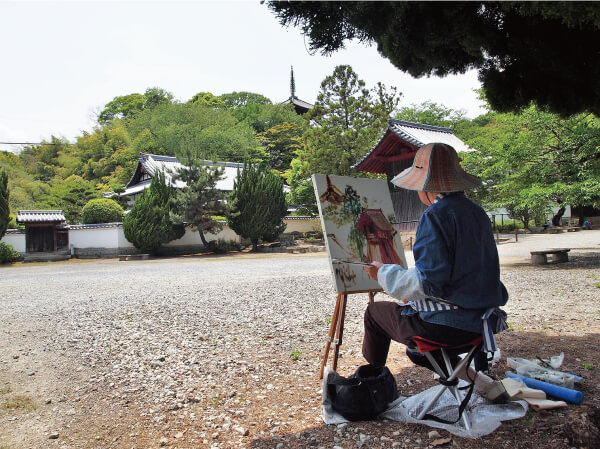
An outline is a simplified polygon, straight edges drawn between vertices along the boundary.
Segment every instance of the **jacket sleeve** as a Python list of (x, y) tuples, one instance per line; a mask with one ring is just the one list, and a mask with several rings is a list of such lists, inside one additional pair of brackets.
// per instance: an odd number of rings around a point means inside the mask
[(406, 270), (399, 265), (391, 264), (385, 264), (378, 271), (378, 281), (382, 288), (394, 298), (405, 301), (421, 299), (425, 298), (422, 286), (420, 274), (416, 268), (410, 268)]

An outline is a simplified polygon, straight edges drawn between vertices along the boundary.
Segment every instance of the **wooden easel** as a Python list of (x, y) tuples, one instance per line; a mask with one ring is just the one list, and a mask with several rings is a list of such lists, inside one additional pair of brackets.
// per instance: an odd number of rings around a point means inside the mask
[(331, 369), (337, 370), (337, 362), (339, 354), (339, 349), (342, 344), (343, 331), (346, 306), (347, 302), (348, 294), (353, 293), (368, 293), (369, 299), (369, 303), (373, 303), (375, 294), (383, 289), (378, 289), (376, 290), (368, 290), (348, 292), (342, 292), (338, 293), (336, 302), (332, 318), (328, 337), (325, 348), (323, 359), (321, 366), (319, 379), (322, 379), (327, 362), (332, 341), (335, 345)]

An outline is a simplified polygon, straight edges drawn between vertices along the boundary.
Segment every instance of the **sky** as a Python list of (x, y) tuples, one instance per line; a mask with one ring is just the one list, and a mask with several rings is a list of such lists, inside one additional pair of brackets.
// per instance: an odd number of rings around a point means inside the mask
[[(282, 27), (272, 12), (258, 0), (202, 0), (182, 2), (172, 1), (19, 1), (0, 0), (0, 142), (39, 142), (53, 135), (73, 140), (85, 131), (92, 131), (97, 113), (116, 96), (143, 92), (150, 87), (160, 87), (172, 93), (178, 101), (185, 102), (198, 92), (205, 91), (218, 95), (235, 91), (248, 91), (261, 94), (278, 103), (290, 97), (290, 67), (293, 66), (297, 97), (310, 103), (316, 100), (322, 80), (341, 64), (349, 64), (370, 89), (380, 80), (387, 86), (395, 86), (402, 94), (400, 107), (432, 101), (453, 109), (464, 109), (468, 117), (473, 118), (484, 112), (473, 90), (481, 87), (475, 72), (441, 78), (436, 77), (415, 79), (397, 69), (377, 52), (376, 48), (353, 42), (345, 49), (330, 56), (311, 54), (300, 29)], [(0, 144), (0, 150), (10, 151), (19, 147)]]

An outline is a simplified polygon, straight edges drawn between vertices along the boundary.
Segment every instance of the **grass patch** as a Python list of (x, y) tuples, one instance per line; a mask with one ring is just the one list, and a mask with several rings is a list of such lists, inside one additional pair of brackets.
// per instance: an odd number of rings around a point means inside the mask
[(11, 397), (4, 399), (1, 404), (2, 408), (9, 410), (25, 409), (26, 410), (33, 410), (37, 408), (37, 406), (33, 400), (29, 396), (23, 395), (16, 395)]
[(600, 282), (596, 282), (595, 285), (596, 288), (600, 288)]
[(297, 350), (292, 350), (289, 355), (290, 359), (294, 360), (295, 361), (299, 360), (302, 354), (301, 351)]
[[(2, 395), (10, 393), (12, 390), (13, 389), (9, 386), (5, 386), (5, 387), (0, 388), (0, 394)], [(2, 449), (1, 446), (0, 449)]]
[(583, 362), (582, 365), (582, 369), (586, 370), (587, 371), (594, 369), (594, 367), (593, 363), (587, 362)]

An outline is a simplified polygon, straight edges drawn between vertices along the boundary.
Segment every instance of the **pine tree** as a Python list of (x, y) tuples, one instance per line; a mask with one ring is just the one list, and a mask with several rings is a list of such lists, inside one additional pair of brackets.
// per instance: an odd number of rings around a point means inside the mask
[(135, 247), (144, 251), (155, 253), (161, 245), (182, 236), (183, 227), (173, 224), (170, 217), (171, 199), (174, 195), (174, 188), (166, 184), (164, 173), (158, 173), (152, 180), (150, 187), (137, 198), (130, 212), (124, 217), (123, 228), (125, 236)]
[(287, 212), (287, 206), (281, 178), (272, 173), (267, 166), (244, 165), (243, 170), (238, 174), (231, 197), (232, 212), (228, 217), (229, 226), (238, 234), (243, 237), (251, 240), (253, 247), (253, 251), (256, 251), (259, 240), (274, 241), (284, 231), (286, 226), (282, 221)]
[(10, 221), (9, 195), (8, 184), (8, 176), (5, 170), (1, 170), (0, 173), (0, 239), (3, 237)]
[(204, 234), (205, 232), (216, 234), (221, 231), (223, 226), (219, 218), (227, 215), (229, 208), (226, 202), (226, 196), (224, 192), (216, 189), (216, 183), (223, 177), (224, 169), (217, 166), (211, 166), (202, 161), (194, 158), (188, 153), (187, 158), (187, 165), (180, 168), (174, 179), (186, 182), (186, 187), (177, 191), (176, 202), (176, 209), (179, 219), (193, 225), (198, 231), (203, 244), (208, 247), (208, 243)]

